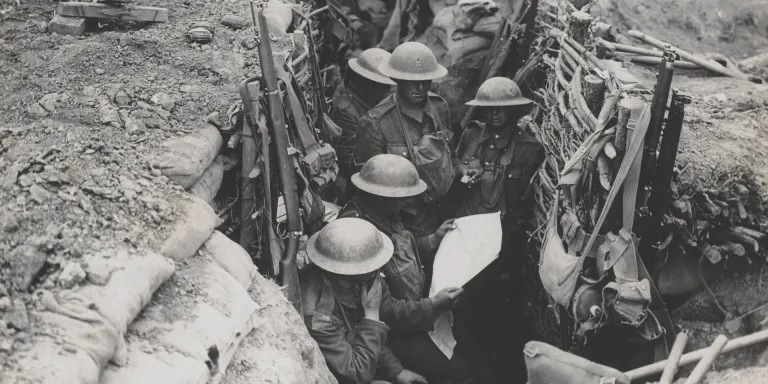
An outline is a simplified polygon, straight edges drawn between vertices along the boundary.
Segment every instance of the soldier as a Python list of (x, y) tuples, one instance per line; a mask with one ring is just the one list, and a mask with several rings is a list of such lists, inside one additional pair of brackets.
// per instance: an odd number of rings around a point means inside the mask
[(423, 329), (429, 330), (441, 312), (452, 308), (463, 291), (459, 289), (448, 288), (438, 293), (435, 297), (414, 301), (393, 299), (378, 270), (392, 258), (393, 245), (390, 239), (365, 220), (353, 218), (341, 218), (332, 222), (311, 237), (307, 244), (308, 257), (314, 263), (301, 272), (300, 283), (306, 324), (310, 334), (317, 343), (329, 367), (340, 383), (368, 383), (375, 379), (384, 380), (395, 383), (427, 383), (423, 377), (405, 368), (386, 346), (387, 334), (391, 327), (407, 330)]
[(442, 221), (438, 205), (447, 193), (455, 177), (449, 145), (454, 135), (450, 128), (450, 118), (447, 102), (429, 91), (432, 81), (448, 74), (446, 68), (437, 63), (435, 56), (425, 45), (409, 41), (397, 47), (387, 62), (378, 67), (381, 73), (393, 79), (397, 85), (396, 93), (387, 97), (365, 115), (361, 120), (354, 153), (356, 163), (359, 167), (375, 155), (387, 153), (405, 157), (415, 165), (420, 177), (427, 185), (427, 191), (423, 196), (410, 199), (403, 207), (403, 221), (406, 227), (418, 237), (435, 233)]
[[(378, 66), (389, 58), (390, 53), (378, 48), (373, 48), (363, 51), (359, 56), (348, 61), (350, 71), (346, 73), (345, 84), (338, 87), (333, 97), (331, 116), (332, 120), (341, 127), (342, 133), (336, 146), (339, 168), (339, 174), (347, 180), (355, 171), (353, 155), (356, 134), (359, 124), (359, 119), (388, 95), (392, 93), (392, 87), (395, 83), (378, 71)], [(349, 185), (347, 184), (347, 196), (351, 195)]]
[[(453, 219), (445, 221), (435, 234), (418, 238), (404, 228), (400, 218), (400, 205), (403, 199), (425, 193), (426, 185), (419, 177), (414, 165), (402, 157), (388, 154), (379, 154), (367, 161), (360, 172), (352, 176), (352, 181), (360, 192), (356, 197), (347, 203), (338, 217), (357, 217), (369, 221), (390, 238), (394, 246), (393, 258), (381, 269), (393, 298), (417, 301), (428, 295), (430, 275), (424, 269), (431, 269), (435, 252), (446, 233), (454, 228)], [(431, 383), (472, 383), (472, 375), (467, 355), (456, 351), (450, 360), (439, 350), (426, 332), (400, 332), (392, 331), (388, 345), (406, 367), (424, 376)], [(477, 366), (479, 372), (486, 367)]]
[[(472, 121), (462, 135), (457, 150), (456, 171), (470, 186), (458, 209), (457, 217), (501, 211), (504, 236), (502, 240), (502, 249), (498, 259), (467, 287), (471, 303), (477, 305), (475, 318), (480, 321), (474, 328), (488, 332), (484, 335), (478, 335), (491, 349), (488, 354), (503, 359), (498, 363), (513, 373), (525, 372), (522, 354), (526, 334), (524, 311), (525, 307), (521, 271), (526, 243), (524, 225), (529, 219), (534, 204), (530, 180), (544, 160), (543, 147), (532, 134), (518, 127), (517, 121), (527, 113), (525, 106), (533, 102), (523, 96), (517, 84), (508, 78), (495, 77), (485, 81), (478, 89), (475, 99), (465, 104), (482, 107), (486, 122)], [(495, 318), (496, 323), (488, 321)]]

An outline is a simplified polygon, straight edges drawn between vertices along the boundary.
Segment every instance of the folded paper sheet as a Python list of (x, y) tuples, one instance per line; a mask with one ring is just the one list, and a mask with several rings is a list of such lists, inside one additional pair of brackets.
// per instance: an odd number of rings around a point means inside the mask
[[(500, 212), (469, 216), (461, 218), (455, 220), (456, 229), (448, 232), (442, 241), (435, 257), (432, 282), (430, 289), (430, 298), (445, 288), (452, 287), (461, 287), (468, 282), (498, 257), (501, 246), (502, 233), (500, 217)], [(456, 344), (452, 330), (453, 317), (450, 312), (446, 312), (436, 320), (433, 331), (429, 333), (430, 337), (447, 358), (452, 358), (454, 348)]]

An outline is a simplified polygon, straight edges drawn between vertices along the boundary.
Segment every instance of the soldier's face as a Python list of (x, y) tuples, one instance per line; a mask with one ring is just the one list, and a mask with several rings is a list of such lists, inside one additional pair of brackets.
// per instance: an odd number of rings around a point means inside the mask
[(419, 105), (423, 103), (427, 100), (428, 94), (432, 81), (397, 81), (397, 92), (399, 96), (409, 103)]
[(395, 216), (400, 213), (401, 205), (401, 199), (395, 198), (376, 196), (376, 205), (381, 211), (385, 216)]
[(486, 124), (492, 128), (502, 127), (511, 121), (514, 114), (513, 107), (485, 107), (485, 114)]

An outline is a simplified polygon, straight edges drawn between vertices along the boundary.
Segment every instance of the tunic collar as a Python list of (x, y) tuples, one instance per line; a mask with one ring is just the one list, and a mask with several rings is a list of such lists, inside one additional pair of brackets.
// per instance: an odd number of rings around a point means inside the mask
[(399, 107), (403, 114), (415, 120), (419, 123), (423, 123), (423, 116), (426, 114), (434, 123), (435, 119), (435, 114), (429, 99), (429, 94), (427, 97), (427, 101), (423, 107), (419, 107), (413, 106), (408, 103), (401, 100), (400, 99), (399, 95), (395, 94), (395, 99), (396, 103)]

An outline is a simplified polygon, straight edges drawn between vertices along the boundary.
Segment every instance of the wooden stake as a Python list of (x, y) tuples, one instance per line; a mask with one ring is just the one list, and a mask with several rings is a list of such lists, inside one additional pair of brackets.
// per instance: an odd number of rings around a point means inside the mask
[(605, 83), (603, 79), (593, 74), (589, 74), (583, 78), (583, 83), (584, 97), (590, 110), (594, 114), (599, 113), (599, 112), (604, 100), (605, 88)]
[(683, 59), (691, 62), (711, 71), (722, 75), (746, 80), (755, 82), (762, 83), (762, 80), (750, 77), (744, 74), (735, 72), (725, 67), (714, 61), (702, 58), (676, 47), (636, 30), (631, 30), (627, 33), (632, 37), (641, 40), (659, 49), (664, 49), (668, 46), (674, 50)]
[(574, 40), (587, 49), (591, 50), (593, 43), (592, 33), (591, 28), (592, 16), (584, 12), (578, 11), (572, 13), (571, 16), (569, 26), (569, 34)]
[[(768, 340), (768, 330), (763, 330), (756, 333), (731, 340), (727, 342), (721, 352), (725, 353), (741, 349), (759, 343), (763, 342)], [(669, 360), (664, 360), (626, 372), (626, 374), (631, 381), (633, 381), (662, 372)], [(707, 348), (684, 354), (680, 359), (680, 366), (687, 365), (699, 361), (710, 350)]]
[(678, 334), (670, 352), (667, 364), (662, 374), (659, 384), (671, 384), (678, 369), (678, 364), (688, 341), (689, 335), (687, 331), (683, 331)]
[[(608, 51), (605, 56), (622, 59), (626, 59), (634, 63), (644, 64), (651, 65), (659, 65), (661, 61), (660, 57), (641, 55), (628, 54), (621, 52), (614, 52)], [(679, 69), (703, 69), (702, 67), (696, 64), (689, 61), (681, 60), (675, 60), (674, 63), (674, 68)]]
[(700, 383), (713, 364), (715, 359), (719, 356), (728, 342), (728, 338), (723, 335), (719, 335), (710, 347), (705, 353), (699, 363), (695, 367), (693, 371), (684, 383), (685, 384), (696, 384)]
[(97, 3), (79, 2), (60, 2), (57, 8), (57, 14), (64, 16), (90, 18), (97, 18), (119, 20), (159, 22), (168, 22), (168, 9), (164, 8), (143, 6), (131, 6), (117, 7), (110, 5)]
[(81, 36), (85, 29), (85, 18), (67, 17), (56, 14), (49, 23), (49, 31), (63, 35)]
[(623, 98), (619, 103), (618, 121), (616, 125), (616, 131), (615, 146), (618, 153), (621, 154), (625, 153), (628, 138), (627, 137), (627, 126), (632, 110), (639, 108), (637, 104), (643, 102), (632, 98)]

